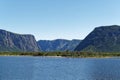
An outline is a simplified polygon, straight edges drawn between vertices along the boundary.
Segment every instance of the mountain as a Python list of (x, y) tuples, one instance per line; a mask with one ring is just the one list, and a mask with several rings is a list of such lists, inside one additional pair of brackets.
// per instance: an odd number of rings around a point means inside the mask
[(39, 49), (35, 39), (33, 35), (22, 35), (10, 32), (3, 30), (0, 29), (0, 51), (14, 51), (29, 52), (34, 52), (39, 51)]
[(103, 26), (95, 28), (82, 42), (76, 47), (75, 51), (80, 51), (95, 52), (120, 52), (120, 26), (116, 25), (111, 25), (113, 26)]
[(40, 40), (37, 42), (40, 47), (41, 51), (67, 51), (65, 50), (73, 51), (75, 48), (80, 42), (80, 40), (75, 40), (77, 39), (72, 40), (58, 39), (54, 40)]

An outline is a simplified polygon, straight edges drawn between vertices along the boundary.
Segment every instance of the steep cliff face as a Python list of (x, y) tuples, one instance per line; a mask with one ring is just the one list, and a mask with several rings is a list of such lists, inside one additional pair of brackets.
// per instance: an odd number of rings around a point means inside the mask
[(82, 51), (97, 52), (120, 52), (120, 26), (114, 25), (110, 26), (104, 26), (95, 28), (82, 42), (76, 47), (75, 51)]
[(73, 51), (75, 48), (80, 42), (80, 40), (69, 40), (61, 39), (57, 39), (55, 40), (40, 40), (37, 42), (40, 47), (41, 51), (67, 51), (65, 50)]
[(0, 30), (0, 51), (19, 51), (26, 52), (30, 52), (34, 51), (32, 52), (36, 51), (34, 52), (39, 51), (39, 49), (35, 39), (33, 35), (23, 35), (17, 34), (3, 30)]

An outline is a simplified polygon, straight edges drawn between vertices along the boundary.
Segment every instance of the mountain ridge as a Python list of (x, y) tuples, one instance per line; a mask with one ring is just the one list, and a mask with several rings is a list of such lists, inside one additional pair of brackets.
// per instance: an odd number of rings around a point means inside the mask
[(40, 47), (41, 50), (44, 51), (48, 52), (49, 51), (67, 51), (65, 50), (73, 51), (76, 46), (80, 43), (80, 40), (76, 39), (71, 40), (63, 39), (56, 39), (54, 40), (40, 40), (37, 42)]
[(109, 26), (103, 26), (97, 27), (83, 40), (75, 49), (75, 51), (80, 51), (95, 52), (120, 52), (120, 40), (119, 42), (120, 38), (120, 26), (116, 25), (113, 25)]

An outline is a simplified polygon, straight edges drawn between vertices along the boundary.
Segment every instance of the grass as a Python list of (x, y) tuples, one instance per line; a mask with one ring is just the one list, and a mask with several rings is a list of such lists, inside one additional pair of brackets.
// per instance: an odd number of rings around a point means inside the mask
[(68, 57), (94, 57), (98, 58), (103, 57), (119, 57), (120, 56), (120, 52), (116, 53), (116, 52), (111, 53), (107, 53), (106, 51), (106, 53), (100, 52), (72, 52), (66, 51), (64, 52), (0, 52), (0, 55), (7, 56), (13, 56), (11, 55), (18, 56), (55, 56)]

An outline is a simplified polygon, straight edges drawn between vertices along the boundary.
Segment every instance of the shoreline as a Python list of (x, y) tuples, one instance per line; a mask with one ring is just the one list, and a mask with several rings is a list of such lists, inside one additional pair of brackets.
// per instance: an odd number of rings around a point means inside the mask
[(112, 53), (105, 52), (107, 53), (103, 52), (0, 52), (0, 56), (25, 56), (40, 57), (50, 57), (65, 58), (109, 58), (116, 57), (120, 57), (120, 52), (119, 52), (114, 53), (116, 52)]
[(102, 58), (120, 58), (120, 57), (116, 56), (98, 56), (90, 57), (92, 56), (82, 57), (74, 57), (70, 56), (72, 57), (68, 56), (70, 57), (66, 56), (68, 57), (62, 56), (39, 56), (27, 55), (0, 55), (1, 56), (13, 56), (20, 57), (18, 56), (23, 57), (28, 57), (26, 56), (31, 57), (44, 57), (57, 58), (99, 58), (97, 59)]

